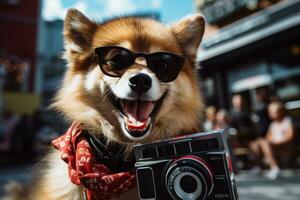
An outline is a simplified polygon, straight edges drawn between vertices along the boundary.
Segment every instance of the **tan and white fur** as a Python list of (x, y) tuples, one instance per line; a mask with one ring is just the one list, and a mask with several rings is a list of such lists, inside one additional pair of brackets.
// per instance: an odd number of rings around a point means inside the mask
[[(64, 58), (66, 59), (68, 68), (59, 91), (52, 106), (69, 122), (77, 121), (93, 134), (103, 134), (110, 141), (117, 142), (128, 146), (128, 153), (132, 150), (133, 144), (142, 143), (194, 132), (201, 130), (203, 103), (198, 85), (197, 73), (195, 65), (196, 53), (204, 32), (204, 21), (202, 16), (198, 14), (188, 16), (175, 23), (168, 26), (152, 19), (136, 17), (127, 17), (119, 18), (100, 23), (94, 22), (75, 9), (71, 9), (67, 13), (64, 24), (64, 41), (65, 47)], [(147, 64), (143, 58), (137, 58), (134, 64), (126, 70), (121, 78), (105, 76), (100, 69), (94, 51), (96, 47), (114, 45), (124, 47), (135, 52), (151, 53), (165, 51), (184, 56), (186, 61), (179, 75), (173, 82), (163, 83), (158, 80), (153, 72), (147, 68)], [(40, 165), (40, 170), (33, 184), (26, 189), (18, 192), (21, 196), (13, 199), (34, 200), (75, 200), (83, 199), (84, 188), (71, 183), (68, 176), (67, 164), (60, 159), (60, 153), (53, 149)], [(151, 130), (141, 138), (131, 137), (124, 127), (124, 118), (116, 109), (108, 98), (110, 92), (119, 99), (133, 100), (137, 99), (128, 86), (128, 78), (137, 73), (144, 73), (151, 77), (152, 86), (146, 93), (139, 97), (146, 101), (156, 102), (167, 92), (157, 113), (151, 120)], [(120, 195), (119, 199), (138, 199), (137, 188)]]

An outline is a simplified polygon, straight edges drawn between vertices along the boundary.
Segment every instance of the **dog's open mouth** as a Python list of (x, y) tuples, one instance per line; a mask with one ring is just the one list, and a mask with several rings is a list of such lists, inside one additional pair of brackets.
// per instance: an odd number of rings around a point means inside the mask
[(162, 96), (161, 98), (156, 101), (145, 101), (137, 99), (138, 100), (128, 100), (117, 98), (113, 93), (110, 99), (111, 102), (116, 109), (121, 115), (123, 118), (124, 123), (124, 127), (131, 137), (136, 138), (140, 138), (144, 136), (150, 131), (154, 118), (156, 114), (159, 110), (164, 98), (165, 97), (167, 92), (165, 92)]
[(151, 117), (150, 115), (154, 109), (156, 103), (155, 102), (147, 101), (143, 101), (137, 100), (135, 101), (121, 100), (121, 103), (124, 115), (124, 124), (126, 129), (132, 136), (137, 137), (141, 137), (148, 132), (151, 126)]

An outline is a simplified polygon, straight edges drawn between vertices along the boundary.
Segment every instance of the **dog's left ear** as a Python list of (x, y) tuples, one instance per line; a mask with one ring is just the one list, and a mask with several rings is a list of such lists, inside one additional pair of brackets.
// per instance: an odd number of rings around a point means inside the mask
[(196, 56), (197, 50), (203, 36), (205, 28), (205, 21), (202, 15), (198, 14), (196, 14), (189, 16), (185, 17), (179, 21), (174, 24), (170, 26), (171, 30), (175, 36), (180, 46), (183, 50), (186, 55), (192, 57), (190, 58), (195, 58)]
[(64, 28), (65, 50), (80, 53), (87, 50), (91, 47), (93, 35), (97, 26), (97, 24), (89, 19), (83, 14), (79, 11), (75, 9), (69, 9), (66, 15), (64, 23)]

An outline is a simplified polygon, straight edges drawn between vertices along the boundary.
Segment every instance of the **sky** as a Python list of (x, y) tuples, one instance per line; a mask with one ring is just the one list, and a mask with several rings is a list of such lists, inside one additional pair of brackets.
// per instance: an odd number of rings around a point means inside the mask
[(44, 20), (51, 21), (57, 19), (64, 19), (64, 17), (68, 8), (76, 8), (92, 19), (101, 20), (106, 18), (120, 15), (137, 13), (144, 12), (155, 11), (159, 13), (161, 21), (168, 23), (173, 22), (177, 20), (186, 15), (194, 13), (195, 9), (194, 0), (43, 0), (43, 4), (42, 15)]

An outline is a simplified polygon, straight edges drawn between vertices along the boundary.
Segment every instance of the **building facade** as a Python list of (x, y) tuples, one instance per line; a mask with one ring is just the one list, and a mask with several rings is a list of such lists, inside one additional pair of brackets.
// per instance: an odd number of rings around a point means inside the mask
[[(259, 9), (255, 13), (234, 22), (218, 28), (215, 34), (206, 37), (202, 44), (202, 48), (198, 53), (200, 68), (199, 73), (207, 105), (213, 105), (219, 108), (231, 108), (231, 97), (235, 94), (241, 94), (246, 101), (247, 106), (250, 110), (254, 110), (257, 104), (256, 99), (256, 93), (263, 89), (267, 91), (272, 98), (276, 98), (282, 100), (289, 111), (292, 115), (300, 118), (300, 41), (299, 37), (300, 33), (300, 2), (296, 0), (284, 0), (286, 1), (274, 2), (263, 9)], [(233, 15), (228, 16), (233, 17)]]
[(1, 26), (0, 31), (0, 92), (0, 116), (4, 110), (10, 111), (16, 114), (32, 113), (36, 109), (39, 107), (40, 97), (35, 90), (36, 82), (35, 82), (37, 70), (37, 47), (38, 41), (37, 41), (39, 26), (41, 6), (39, 0), (26, 1), (22, 0), (0, 0), (0, 22)]
[(31, 92), (34, 88), (34, 83), (36, 66), (37, 46), (38, 24), (40, 17), (40, 0), (33, 0), (29, 2), (22, 0), (2, 0), (0, 3), (0, 22), (1, 26), (0, 31), (0, 50), (2, 55), (7, 55), (12, 58), (16, 60), (24, 61), (28, 64), (30, 69), (28, 76), (28, 88)]

